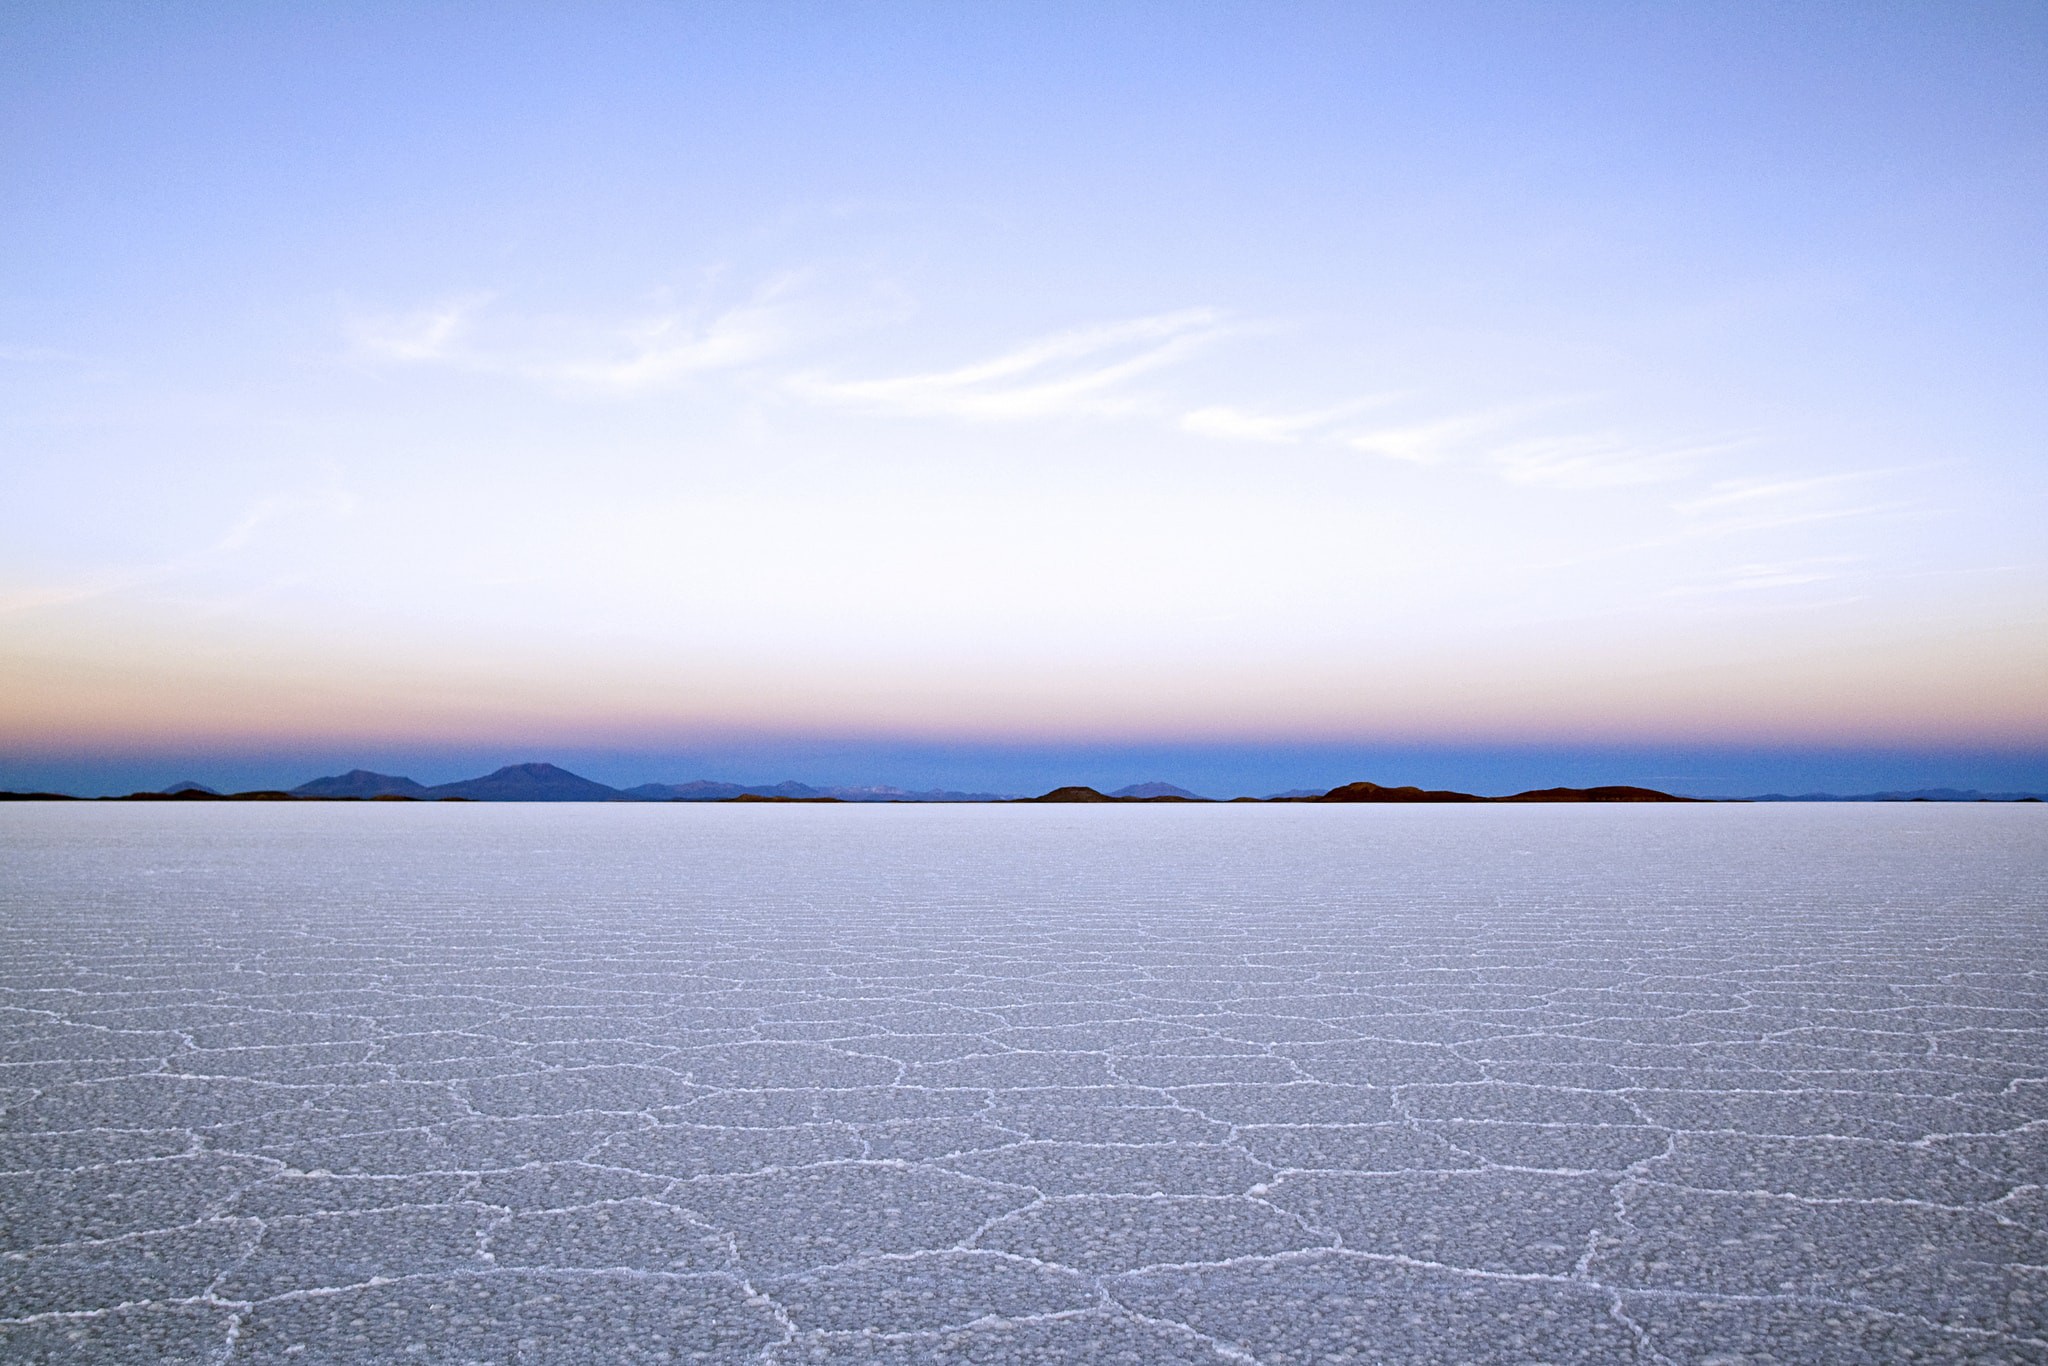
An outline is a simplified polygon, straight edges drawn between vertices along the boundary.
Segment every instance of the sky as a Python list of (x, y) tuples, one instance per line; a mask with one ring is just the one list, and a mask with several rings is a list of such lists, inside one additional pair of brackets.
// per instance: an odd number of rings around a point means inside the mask
[(1015, 788), (1056, 773), (1269, 789), (1357, 779), (1509, 785), (1549, 774), (1727, 792), (1826, 782), (2048, 788), (2048, 11), (2037, 4), (322, 4), (83, 4), (0, 5), (0, 783), (102, 788), (172, 778), (292, 782), (363, 759), (433, 781), (516, 760), (577, 758), (611, 782), (716, 778)]

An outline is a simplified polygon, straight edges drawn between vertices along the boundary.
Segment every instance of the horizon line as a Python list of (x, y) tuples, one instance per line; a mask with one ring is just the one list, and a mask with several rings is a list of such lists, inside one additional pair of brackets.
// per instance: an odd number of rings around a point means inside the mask
[[(1324, 789), (1295, 787), (1268, 794), (1210, 797), (1159, 779), (1126, 784), (1107, 792), (1086, 784), (1060, 784), (1038, 796), (947, 788), (908, 789), (889, 784), (816, 785), (789, 778), (775, 784), (745, 784), (713, 779), (644, 783), (623, 787), (597, 782), (544, 759), (504, 765), (490, 773), (428, 785), (404, 776), (357, 768), (309, 779), (291, 788), (257, 788), (223, 791), (187, 778), (161, 788), (88, 796), (54, 790), (0, 790), (0, 800), (182, 800), (399, 801), (676, 804), (759, 802), (932, 805), (1067, 802), (1224, 804), (1357, 801), (1418, 804), (1523, 801), (1592, 802), (1733, 802), (1756, 801), (2035, 802), (2048, 795), (2029, 791), (1996, 792), (1949, 786), (1888, 789), (1858, 794), (1769, 792), (1730, 797), (1665, 791), (1631, 784), (1549, 785), (1494, 795), (1356, 780)], [(493, 781), (531, 783), (527, 789), (484, 788)], [(1344, 797), (1346, 791), (1363, 791), (1368, 795)]]

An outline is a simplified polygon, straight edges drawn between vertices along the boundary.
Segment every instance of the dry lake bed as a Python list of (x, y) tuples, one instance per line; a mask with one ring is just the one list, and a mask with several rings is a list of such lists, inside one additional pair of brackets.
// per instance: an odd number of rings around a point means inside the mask
[(2048, 811), (2040, 806), (1379, 807), (147, 806), (22, 804), (0, 809), (0, 1349), (7, 1362), (1839, 1362), (2048, 1360)]

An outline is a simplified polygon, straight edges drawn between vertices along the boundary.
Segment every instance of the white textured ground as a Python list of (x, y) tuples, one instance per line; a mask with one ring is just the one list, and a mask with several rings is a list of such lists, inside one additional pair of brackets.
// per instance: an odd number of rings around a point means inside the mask
[(1380, 808), (17, 806), (0, 820), (0, 1357), (14, 1361), (1401, 1361), (2048, 1361), (2048, 811), (2038, 807)]

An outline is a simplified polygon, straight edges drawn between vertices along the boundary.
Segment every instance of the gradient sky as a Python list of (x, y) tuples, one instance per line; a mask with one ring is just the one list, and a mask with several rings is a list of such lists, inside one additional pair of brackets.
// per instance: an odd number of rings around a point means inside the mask
[(2048, 783), (2048, 8), (1944, 4), (1348, 4), (6, 5), (0, 15), (0, 757), (20, 767), (174, 754), (659, 754), (672, 777), (914, 782), (931, 764), (839, 774), (816, 753), (1292, 751), (1930, 750), (2028, 758)]

